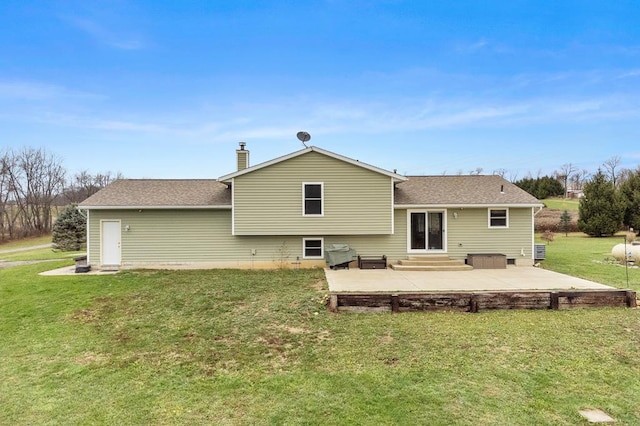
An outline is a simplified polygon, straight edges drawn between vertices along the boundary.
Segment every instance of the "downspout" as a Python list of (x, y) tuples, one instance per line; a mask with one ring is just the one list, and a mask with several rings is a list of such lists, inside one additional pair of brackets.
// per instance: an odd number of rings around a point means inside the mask
[[(79, 212), (86, 220), (86, 247), (87, 261), (87, 265), (91, 265), (90, 252), (90, 226), (89, 219), (90, 211), (81, 209), (78, 205), (76, 208)], [(86, 215), (84, 212), (86, 211)]]
[(533, 214), (532, 217), (532, 245), (531, 250), (532, 262), (535, 267), (535, 256), (536, 252), (535, 247), (535, 216), (540, 213), (543, 209), (545, 205), (537, 206), (537, 210), (536, 211), (536, 207), (532, 207)]

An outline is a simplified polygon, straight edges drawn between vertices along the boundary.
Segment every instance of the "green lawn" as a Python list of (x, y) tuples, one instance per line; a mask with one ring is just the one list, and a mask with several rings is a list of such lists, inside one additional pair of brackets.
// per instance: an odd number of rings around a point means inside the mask
[(10, 253), (3, 253), (1, 251), (25, 248), (33, 246), (38, 246), (51, 243), (51, 235), (44, 236), (13, 241), (8, 243), (0, 244), (0, 260), (8, 262), (19, 261), (45, 260), (64, 259), (72, 258), (86, 253), (86, 250), (70, 252), (55, 251), (51, 248), (44, 248), (25, 251), (18, 251)]
[[(473, 425), (586, 424), (577, 413), (582, 408), (601, 408), (617, 419), (619, 424), (640, 424), (640, 311), (629, 309), (599, 309), (564, 311), (501, 311), (481, 313), (330, 314), (323, 305), (327, 288), (322, 271), (137, 271), (108, 276), (39, 277), (36, 272), (63, 265), (69, 261), (0, 269), (0, 424), (388, 424)], [(574, 241), (560, 238), (548, 248), (547, 267), (561, 270)], [(583, 258), (603, 255), (604, 244), (597, 240), (598, 245)], [(611, 265), (593, 264), (606, 276), (614, 270)], [(574, 248), (592, 247), (593, 243), (581, 241)]]
[(546, 207), (550, 209), (559, 210), (578, 211), (579, 207), (579, 199), (551, 198), (542, 200), (542, 201)]
[(640, 293), (640, 269), (629, 269), (629, 285), (627, 285), (627, 272), (624, 268), (612, 262), (611, 250), (615, 245), (624, 243), (624, 235), (606, 238), (593, 238), (580, 233), (573, 233), (566, 237), (562, 234), (555, 234), (555, 240), (546, 246), (547, 259), (541, 263), (543, 268), (621, 288), (630, 288)]
[(63, 252), (59, 251), (55, 251), (50, 248), (45, 248), (41, 249), (38, 249), (21, 252), (7, 253), (4, 254), (0, 253), (0, 259), (4, 261), (21, 261), (42, 260), (65, 259), (76, 257), (85, 254), (86, 251)]
[(51, 243), (51, 235), (44, 235), (46, 236), (21, 239), (8, 242), (0, 243), (0, 251), (20, 248), (34, 246), (42, 245), (46, 244)]

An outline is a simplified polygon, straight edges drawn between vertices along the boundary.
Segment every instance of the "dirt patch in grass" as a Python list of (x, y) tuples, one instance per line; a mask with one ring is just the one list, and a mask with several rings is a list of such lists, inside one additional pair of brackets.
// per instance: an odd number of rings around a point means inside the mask
[(315, 290), (320, 292), (321, 291), (327, 291), (328, 289), (327, 283), (326, 280), (322, 279), (323, 280), (318, 280), (313, 283), (311, 287)]
[(79, 356), (74, 359), (75, 363), (79, 365), (99, 365), (104, 364), (108, 361), (108, 357), (104, 354), (93, 353), (91, 352), (87, 352)]
[(82, 309), (74, 312), (68, 317), (70, 321), (78, 322), (86, 324), (89, 323), (93, 323), (97, 321), (98, 317), (95, 311), (88, 309)]
[(394, 339), (389, 332), (387, 334), (383, 336), (378, 339), (379, 343), (383, 345), (387, 345), (391, 344), (394, 340)]

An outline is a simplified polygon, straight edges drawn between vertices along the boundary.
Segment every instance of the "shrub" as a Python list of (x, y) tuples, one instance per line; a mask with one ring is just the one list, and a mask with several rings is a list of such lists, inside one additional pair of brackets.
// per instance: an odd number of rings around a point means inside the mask
[(76, 251), (81, 250), (86, 241), (86, 219), (80, 212), (75, 205), (71, 205), (64, 210), (58, 217), (52, 229), (52, 240), (54, 249), (62, 251)]
[(550, 242), (554, 241), (554, 233), (549, 230), (547, 230), (542, 234), (541, 238), (549, 244)]

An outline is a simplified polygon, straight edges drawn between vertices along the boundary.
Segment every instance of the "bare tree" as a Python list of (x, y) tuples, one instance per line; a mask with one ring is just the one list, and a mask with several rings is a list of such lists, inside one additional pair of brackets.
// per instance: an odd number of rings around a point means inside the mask
[(93, 175), (86, 170), (74, 175), (67, 183), (65, 170), (60, 159), (43, 149), (25, 148), (21, 150), (10, 150), (0, 151), (0, 240), (18, 238), (33, 235), (39, 235), (51, 232), (56, 211), (60, 206), (82, 201), (115, 180), (123, 178), (120, 173), (105, 172)]
[(481, 175), (484, 169), (481, 167), (477, 167), (473, 170), (470, 170), (469, 173), (469, 175)]
[(494, 175), (497, 175), (503, 178), (505, 177), (505, 176), (508, 172), (507, 170), (503, 168), (500, 168), (495, 170), (491, 173)]
[(9, 223), (9, 197), (11, 193), (9, 182), (9, 158), (7, 152), (0, 154), (0, 241), (5, 240), (10, 234)]
[(640, 169), (632, 170), (633, 169), (624, 168), (620, 168), (619, 172), (618, 173), (618, 177), (617, 184), (620, 186), (624, 184), (628, 179), (633, 178), (636, 174), (640, 172)]
[(581, 191), (585, 188), (584, 187), (585, 183), (590, 179), (591, 173), (585, 169), (581, 169), (583, 170), (576, 171), (572, 177), (571, 181), (573, 189)]
[(65, 175), (65, 171), (59, 159), (42, 149), (26, 148), (19, 152), (9, 151), (3, 157), (2, 164), (3, 186), (7, 189), (3, 195), (4, 215), (5, 219), (3, 223), (10, 237), (44, 234), (51, 231), (53, 219), (52, 204), (54, 199), (62, 191)]
[(567, 198), (568, 190), (568, 184), (573, 174), (577, 169), (572, 163), (566, 163), (561, 166), (559, 170), (555, 172), (556, 178), (564, 185), (565, 191), (564, 198)]
[(110, 171), (103, 173), (98, 173), (95, 175), (90, 174), (87, 170), (83, 170), (70, 178), (64, 192), (64, 198), (67, 203), (79, 203), (83, 201), (111, 183), (115, 180), (123, 178), (123, 175), (119, 172), (115, 175)]
[(614, 188), (617, 187), (618, 182), (620, 173), (621, 157), (619, 156), (613, 156), (602, 164), (602, 166), (604, 169), (605, 173), (609, 178), (613, 184)]

